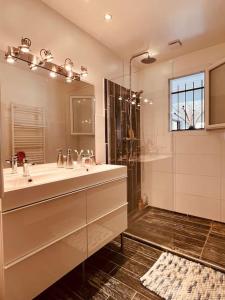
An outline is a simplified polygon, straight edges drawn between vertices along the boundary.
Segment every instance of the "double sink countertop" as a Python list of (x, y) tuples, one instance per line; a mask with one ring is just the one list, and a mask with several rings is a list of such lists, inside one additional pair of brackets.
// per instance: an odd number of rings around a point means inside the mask
[(3, 170), (4, 184), (4, 196), (2, 200), (2, 211), (6, 211), (27, 205), (50, 198), (65, 194), (66, 194), (81, 190), (85, 188), (94, 186), (114, 180), (125, 178), (127, 177), (127, 168), (123, 166), (102, 164), (100, 165), (81, 167), (75, 166), (75, 169), (58, 168), (56, 163), (48, 163), (39, 165), (29, 166), (30, 177), (24, 177), (22, 167), (18, 167), (18, 170), (16, 174), (12, 174), (11, 169), (9, 168)]

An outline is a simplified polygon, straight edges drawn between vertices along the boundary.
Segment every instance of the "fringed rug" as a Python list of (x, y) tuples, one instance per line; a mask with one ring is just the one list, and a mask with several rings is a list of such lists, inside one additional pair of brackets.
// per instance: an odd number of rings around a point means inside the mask
[(164, 252), (152, 267), (141, 279), (142, 284), (148, 289), (155, 293), (164, 299), (169, 300), (225, 300), (225, 274), (200, 264), (193, 262), (170, 253)]

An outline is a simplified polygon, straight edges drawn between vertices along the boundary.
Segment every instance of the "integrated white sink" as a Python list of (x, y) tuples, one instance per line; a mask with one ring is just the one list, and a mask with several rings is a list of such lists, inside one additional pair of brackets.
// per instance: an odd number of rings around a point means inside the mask
[[(126, 167), (121, 166), (109, 165), (104, 164), (100, 165), (85, 167), (76, 167), (73, 169), (58, 168), (55, 162), (48, 164), (29, 166), (30, 177), (23, 177), (23, 168), (19, 166), (17, 174), (11, 174), (11, 169), (9, 168), (3, 170), (4, 178), (4, 195), (2, 205), (2, 211), (11, 209), (46, 199), (69, 191), (70, 192), (84, 188), (104, 182), (116, 177), (126, 176)], [(29, 183), (29, 179), (33, 179)]]

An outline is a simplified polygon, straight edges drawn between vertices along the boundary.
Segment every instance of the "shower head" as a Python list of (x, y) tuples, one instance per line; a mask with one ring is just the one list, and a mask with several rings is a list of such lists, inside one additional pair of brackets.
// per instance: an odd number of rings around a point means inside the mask
[(151, 57), (149, 53), (148, 52), (148, 56), (142, 59), (141, 62), (145, 64), (150, 64), (155, 62), (157, 60), (155, 58)]

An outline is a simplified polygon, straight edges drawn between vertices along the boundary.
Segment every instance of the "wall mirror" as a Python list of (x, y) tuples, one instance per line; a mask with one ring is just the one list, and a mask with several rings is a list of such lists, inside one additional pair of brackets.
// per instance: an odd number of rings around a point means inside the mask
[(207, 73), (206, 71), (207, 76), (206, 105), (207, 105), (206, 114), (206, 129), (212, 129), (225, 128), (225, 60), (219, 62), (208, 68)]
[[(2, 147), (2, 164), (5, 169), (10, 166), (5, 162), (15, 154), (24, 152), (30, 163), (47, 163), (56, 162), (58, 149), (62, 149), (66, 155), (66, 149), (70, 148), (78, 150), (85, 149), (95, 150), (94, 109), (94, 86), (82, 81), (74, 81), (71, 83), (66, 83), (63, 77), (51, 78), (48, 71), (39, 69), (31, 71), (26, 63), (17, 61), (13, 64), (9, 64), (5, 61), (3, 53), (1, 53), (0, 66), (1, 100), (1, 115), (2, 137), (1, 141)], [(73, 120), (74, 124), (79, 124), (73, 129), (84, 134), (86, 129), (92, 135), (77, 135), (71, 134), (71, 125), (70, 118), (71, 114), (70, 105), (71, 97), (82, 100), (84, 96), (88, 98), (91, 105), (82, 105), (81, 111), (75, 104), (74, 109)], [(82, 123), (82, 120), (88, 120), (89, 127)], [(76, 157), (74, 152), (74, 159)]]
[(94, 134), (94, 116), (95, 114), (94, 109), (95, 107), (94, 102), (95, 100), (93, 96), (85, 96), (79, 95), (81, 96), (71, 96), (70, 99), (70, 109), (71, 131), (71, 135), (81, 135), (79, 136), (86, 135), (93, 136)]

